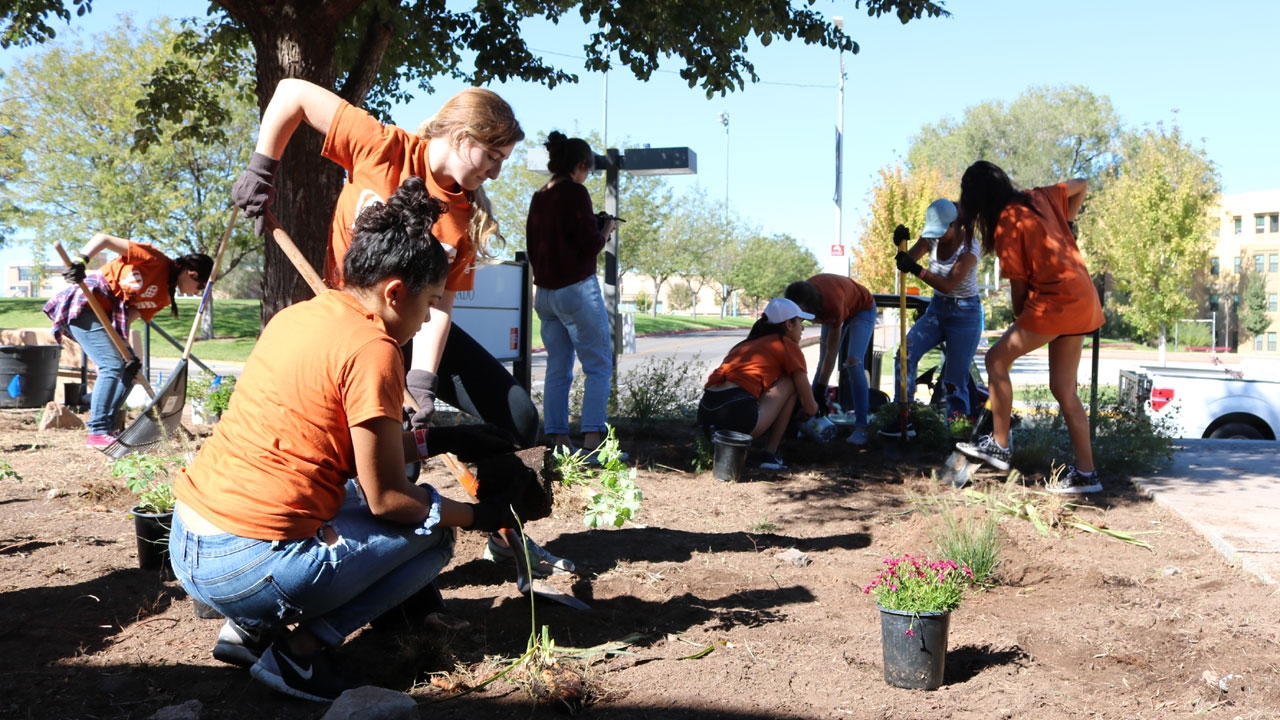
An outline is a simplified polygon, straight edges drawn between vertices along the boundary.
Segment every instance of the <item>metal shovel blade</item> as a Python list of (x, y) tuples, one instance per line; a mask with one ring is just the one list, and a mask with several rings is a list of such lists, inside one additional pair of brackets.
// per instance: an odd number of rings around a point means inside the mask
[(578, 610), (590, 610), (590, 606), (575, 597), (556, 590), (542, 581), (532, 579), (529, 575), (529, 568), (526, 558), (524, 543), (518, 532), (512, 529), (503, 529), (502, 534), (504, 539), (513, 553), (517, 571), (517, 587), (521, 593), (528, 592), (531, 588), (535, 595), (557, 602)]
[(969, 482), (980, 463), (973, 460), (958, 450), (954, 450), (948, 457), (943, 466), (939, 480), (956, 488), (961, 488)]

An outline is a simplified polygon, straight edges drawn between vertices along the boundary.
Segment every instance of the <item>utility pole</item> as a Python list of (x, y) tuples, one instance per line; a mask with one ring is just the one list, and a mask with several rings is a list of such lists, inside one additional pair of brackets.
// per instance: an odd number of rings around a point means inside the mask
[(725, 179), (724, 202), (723, 216), (726, 227), (728, 223), (729, 197), (729, 123), (730, 117), (727, 112), (722, 111), (718, 115), (719, 120), (725, 129)]

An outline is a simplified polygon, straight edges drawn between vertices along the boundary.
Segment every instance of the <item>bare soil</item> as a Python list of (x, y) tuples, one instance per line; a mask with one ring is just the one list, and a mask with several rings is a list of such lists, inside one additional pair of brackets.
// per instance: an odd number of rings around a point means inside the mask
[[(1028, 521), (1007, 515), (999, 525), (1005, 544), (998, 585), (972, 595), (952, 617), (944, 686), (936, 691), (894, 689), (883, 680), (879, 620), (873, 599), (861, 592), (889, 555), (931, 553), (930, 530), (939, 520), (919, 498), (959, 498), (927, 479), (943, 453), (911, 447), (908, 461), (891, 462), (881, 449), (801, 443), (783, 447), (793, 466), (789, 472), (753, 471), (734, 485), (689, 470), (692, 429), (676, 427), (656, 436), (622, 431), (646, 497), (639, 518), (620, 529), (590, 530), (582, 525), (582, 500), (562, 492), (555, 516), (535, 523), (529, 532), (554, 553), (574, 559), (579, 572), (548, 581), (590, 603), (590, 612), (538, 600), (535, 624), (546, 625), (558, 648), (613, 648), (581, 663), (594, 699), (579, 716), (618, 718), (1070, 718), (1280, 718), (1280, 652), (1277, 590), (1232, 567), (1183, 521), (1116, 478), (1075, 512), (1078, 517), (1110, 528), (1142, 532), (1151, 550), (1060, 525), (1043, 537)], [(321, 718), (328, 706), (284, 698), (252, 682), (246, 671), (220, 664), (209, 654), (221, 622), (198, 618), (178, 583), (138, 569), (129, 492), (110, 473), (110, 459), (83, 445), (83, 431), (36, 431), (36, 411), (0, 410), (0, 454), (20, 476), (0, 479), (0, 673), (0, 718), (147, 718), (168, 706), (199, 699), (202, 718)], [(459, 633), (434, 630), (415, 616), (358, 632), (342, 651), (343, 661), (380, 685), (410, 693), (424, 718), (527, 718), (561, 716), (563, 709), (536, 706), (525, 689), (503, 678), (474, 693), (456, 696), (456, 688), (476, 684), (525, 651), (531, 628), (530, 601), (515, 590), (513, 567), (481, 560), (482, 535), (463, 532), (454, 562), (439, 578), (450, 613), (471, 623)], [(1041, 492), (1007, 486), (1002, 475), (984, 474), (975, 480), (978, 489), (1038, 505), (1050, 518), (1063, 508)], [(455, 497), (461, 492), (442, 465), (432, 462), (425, 478)], [(808, 556), (801, 567), (776, 557), (792, 547)]]

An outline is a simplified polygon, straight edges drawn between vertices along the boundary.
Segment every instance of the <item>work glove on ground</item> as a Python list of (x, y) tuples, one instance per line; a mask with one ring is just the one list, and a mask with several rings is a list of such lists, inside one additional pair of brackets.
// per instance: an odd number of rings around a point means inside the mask
[(911, 231), (904, 225), (900, 224), (896, 226), (893, 235), (893, 240), (895, 247), (900, 247), (903, 243), (908, 242), (911, 238)]
[(232, 188), (232, 200), (242, 210), (245, 217), (255, 219), (255, 230), (259, 236), (265, 237), (266, 231), (265, 217), (273, 202), (275, 192), (274, 176), (279, 166), (279, 161), (262, 154), (254, 152), (245, 171), (238, 177)]
[(923, 271), (924, 268), (910, 256), (907, 252), (899, 251), (895, 257), (895, 263), (899, 272), (908, 273), (919, 277)]
[(61, 275), (68, 284), (76, 284), (82, 282), (86, 276), (86, 266), (89, 259), (82, 255), (78, 255), (79, 260), (73, 261)]
[(452, 453), (464, 462), (473, 463), (492, 456), (511, 453), (519, 449), (518, 443), (510, 432), (498, 426), (486, 423), (449, 426), (439, 426), (431, 428), (428, 435), (429, 452), (431, 456), (446, 453)]
[(811, 388), (814, 399), (817, 405), (817, 416), (825, 416), (829, 411), (827, 403), (828, 385), (814, 382)]
[[(435, 410), (435, 401), (440, 379), (434, 372), (418, 369), (412, 369), (406, 375), (406, 388), (420, 408), (410, 418), (411, 429), (420, 429), (428, 427)], [(431, 440), (437, 440), (434, 432)]]

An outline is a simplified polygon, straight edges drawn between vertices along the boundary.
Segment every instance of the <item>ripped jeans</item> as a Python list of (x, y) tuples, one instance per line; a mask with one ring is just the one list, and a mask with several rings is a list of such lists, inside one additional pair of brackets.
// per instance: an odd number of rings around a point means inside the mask
[[(911, 328), (907, 336), (907, 385), (911, 397), (915, 395), (918, 362), (926, 353), (939, 345), (943, 345), (944, 359), (941, 378), (946, 389), (947, 418), (955, 414), (974, 415), (977, 409), (970, 406), (969, 389), (970, 372), (983, 327), (983, 309), (980, 297), (952, 298), (935, 293), (926, 311)], [(901, 377), (900, 358), (895, 354), (895, 379)], [(895, 402), (900, 400), (901, 384), (895, 381)]]
[(337, 647), (350, 634), (429, 584), (453, 558), (454, 529), (437, 525), (428, 535), (416, 535), (413, 526), (386, 521), (373, 516), (350, 480), (347, 497), (337, 517), (323, 524), (314, 536), (296, 540), (270, 541), (245, 538), (230, 534), (197, 535), (188, 531), (179, 514), (174, 513), (170, 539), (171, 563), (176, 576), (187, 593), (209, 605), (245, 629), (283, 630), (285, 625), (299, 623), (328, 647)]
[[(869, 382), (863, 362), (875, 329), (877, 311), (874, 305), (850, 316), (840, 327), (840, 344), (836, 364), (838, 380), (838, 401), (845, 412), (854, 412), (856, 427), (866, 427), (868, 423), (869, 401)], [(825, 361), (827, 343), (831, 327), (824, 324), (821, 331), (817, 368), (821, 368)]]

